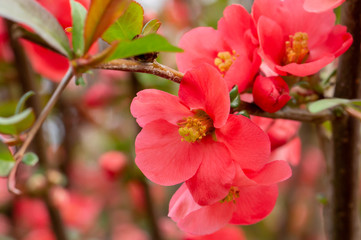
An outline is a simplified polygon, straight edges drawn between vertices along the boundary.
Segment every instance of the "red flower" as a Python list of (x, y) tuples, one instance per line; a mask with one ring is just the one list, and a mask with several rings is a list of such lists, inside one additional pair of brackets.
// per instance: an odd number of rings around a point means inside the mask
[(214, 233), (209, 235), (199, 236), (189, 236), (184, 239), (187, 240), (221, 240), (219, 239), (226, 240), (246, 240), (245, 234), (243, 232), (241, 228), (235, 226), (231, 226), (231, 225), (223, 228)]
[(240, 93), (247, 88), (251, 83), (258, 70), (261, 63), (261, 58), (256, 54), (257, 40), (253, 37), (251, 32), (255, 29), (252, 19), (248, 12), (240, 5), (231, 5), (224, 10), (224, 17), (219, 20), (218, 25), (218, 30), (208, 27), (201, 27), (193, 29), (185, 34), (181, 39), (179, 45), (185, 52), (176, 55), (177, 65), (180, 71), (184, 72), (202, 63), (207, 63), (216, 67), (224, 77), (230, 90), (234, 85), (238, 85)]
[[(69, 67), (69, 62), (67, 58), (61, 55), (44, 48), (34, 43), (26, 41), (22, 41), (24, 46), (32, 65), (36, 72), (53, 81), (58, 82), (62, 79), (66, 72)], [(51, 0), (36, 0), (53, 15), (58, 20), (60, 24), (64, 29), (72, 26), (71, 9), (69, 0), (59, 0), (55, 1)], [(88, 6), (90, 0), (75, 0), (85, 6)]]
[(275, 205), (278, 194), (278, 189), (276, 183), (287, 179), (291, 174), (291, 169), (285, 161), (274, 161), (267, 164), (258, 171), (244, 171), (237, 167), (237, 173), (227, 195), (221, 200), (207, 206), (200, 206), (194, 200), (185, 183), (181, 186), (171, 199), (169, 209), (169, 215), (173, 220), (177, 222), (179, 228), (186, 232), (197, 235), (201, 235), (210, 234), (225, 226), (227, 223), (244, 225), (256, 223), (266, 217), (271, 211)]
[(179, 92), (179, 98), (161, 91), (150, 89), (139, 92), (131, 105), (132, 115), (137, 118), (138, 124), (143, 128), (137, 137), (135, 144), (136, 156), (136, 163), (141, 170), (150, 180), (163, 185), (173, 185), (185, 181), (196, 202), (202, 205), (217, 202), (228, 194), (230, 186), (235, 176), (235, 163), (239, 164), (242, 169), (251, 169), (256, 171), (262, 168), (268, 162), (270, 151), (269, 140), (266, 134), (248, 118), (229, 114), (230, 102), (226, 84), (217, 70), (210, 65), (204, 64), (187, 72), (181, 82)]
[(253, 85), (253, 89), (252, 94), (253, 92), (254, 101), (259, 107), (265, 111), (272, 113), (277, 111), (281, 109), (291, 98), (289, 94), (289, 89), (287, 83), (280, 77), (264, 77), (259, 75), (256, 79)]
[(260, 46), (259, 53), (267, 65), (274, 71), (281, 75), (285, 75), (290, 74), (298, 76), (305, 76), (317, 73), (322, 68), (346, 51), (352, 43), (352, 36), (346, 32), (346, 27), (339, 25), (334, 26), (335, 19), (335, 15), (332, 10), (321, 13), (311, 13), (304, 10), (303, 6), (304, 0), (255, 0), (253, 7), (253, 16), (257, 25), (257, 29)]
[(305, 0), (304, 5), (305, 10), (311, 12), (321, 12), (330, 10), (335, 8), (342, 4), (345, 0)]

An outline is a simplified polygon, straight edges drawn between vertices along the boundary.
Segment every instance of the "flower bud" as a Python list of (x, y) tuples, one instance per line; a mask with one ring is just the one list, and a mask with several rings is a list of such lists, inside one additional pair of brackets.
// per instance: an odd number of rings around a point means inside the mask
[(289, 93), (289, 89), (285, 81), (280, 77), (264, 77), (260, 75), (256, 78), (253, 87), (253, 92), (254, 102), (262, 109), (267, 112), (273, 113), (281, 109), (290, 99)]

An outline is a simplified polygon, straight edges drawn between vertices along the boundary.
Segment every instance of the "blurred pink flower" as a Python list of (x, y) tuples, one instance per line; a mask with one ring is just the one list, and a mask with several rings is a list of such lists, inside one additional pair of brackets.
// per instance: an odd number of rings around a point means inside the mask
[(226, 196), (236, 173), (235, 168), (235, 163), (239, 164), (242, 169), (251, 169), (255, 171), (259, 170), (268, 162), (270, 153), (268, 137), (262, 130), (246, 117), (229, 114), (230, 101), (226, 84), (217, 70), (208, 64), (204, 64), (187, 72), (181, 82), (179, 92), (179, 98), (164, 92), (150, 89), (141, 91), (133, 101), (131, 105), (131, 111), (138, 123), (143, 128), (137, 137), (135, 144), (136, 154), (136, 163), (141, 170), (150, 180), (163, 185), (173, 185), (185, 181), (196, 202), (202, 205), (215, 203)]
[(304, 5), (305, 10), (311, 12), (322, 12), (330, 10), (335, 8), (341, 5), (345, 0), (305, 0)]
[(281, 75), (285, 75), (290, 74), (298, 76), (305, 76), (314, 74), (331, 62), (347, 50), (352, 43), (352, 36), (346, 32), (346, 26), (334, 25), (335, 19), (335, 15), (332, 10), (320, 13), (311, 13), (304, 10), (303, 5), (305, 0), (255, 0), (253, 6), (252, 13), (257, 26), (257, 30), (260, 46), (259, 53), (267, 65), (275, 72)]
[(227, 83), (228, 89), (231, 89), (234, 85), (238, 85), (239, 91), (241, 92), (251, 85), (252, 81), (259, 69), (261, 62), (256, 50), (257, 42), (252, 33), (255, 29), (252, 19), (249, 13), (245, 10), (243, 6), (234, 4), (228, 7), (224, 11), (224, 16), (218, 21), (218, 30), (208, 27), (200, 27), (193, 29), (185, 34), (180, 40), (179, 45), (185, 51), (176, 55), (177, 65), (180, 71), (184, 72), (202, 63), (207, 63), (216, 67), (222, 75)]
[(52, 231), (48, 228), (43, 228), (41, 229), (37, 229), (33, 230), (26, 235), (22, 240), (54, 240), (56, 239)]
[(102, 170), (104, 171), (109, 178), (113, 180), (120, 175), (121, 175), (127, 165), (127, 158), (125, 154), (119, 151), (110, 151), (101, 155), (98, 161)]

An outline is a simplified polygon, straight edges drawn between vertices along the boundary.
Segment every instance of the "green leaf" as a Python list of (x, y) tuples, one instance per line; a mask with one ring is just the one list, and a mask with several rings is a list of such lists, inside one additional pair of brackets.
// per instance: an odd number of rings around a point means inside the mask
[(132, 40), (136, 35), (140, 34), (143, 26), (143, 19), (144, 11), (142, 7), (139, 3), (133, 1), (129, 6), (125, 13), (112, 25), (108, 29), (103, 35), (102, 37), (106, 42), (111, 43), (116, 40)]
[(77, 76), (75, 82), (78, 87), (79, 85), (82, 86), (86, 86), (86, 84), (84, 80), (83, 76), (79, 76), (78, 78)]
[(161, 25), (161, 22), (157, 19), (153, 19), (151, 20), (147, 23), (145, 25), (142, 30), (142, 34), (145, 35), (151, 34), (153, 33), (157, 33), (157, 32)]
[(23, 157), (22, 162), (26, 164), (26, 165), (33, 166), (39, 161), (39, 159), (37, 155), (35, 153), (31, 152), (27, 152)]
[(358, 100), (352, 100), (349, 102), (353, 105), (361, 107), (361, 100), (357, 99)]
[(328, 99), (324, 99), (316, 101), (311, 103), (307, 106), (309, 111), (312, 113), (316, 113), (342, 104), (346, 104), (350, 102), (350, 100), (346, 99), (335, 98), (332, 98)]
[(27, 100), (32, 96), (35, 95), (35, 92), (31, 91), (29, 91), (23, 95), (20, 99), (16, 107), (15, 114), (16, 114), (20, 113), (23, 109)]
[(131, 0), (91, 0), (90, 7), (87, 16), (85, 24), (84, 33), (84, 52), (88, 52), (93, 43), (100, 37), (101, 37), (106, 30), (123, 14), (131, 2)]
[(4, 117), (0, 117), (0, 133), (6, 134), (10, 134), (15, 135), (13, 134), (18, 134), (28, 129), (33, 125), (35, 118), (34, 111), (30, 108), (29, 108), (18, 114), (6, 118)]
[(230, 104), (231, 108), (236, 108), (240, 106), (241, 102), (240, 96), (239, 93), (238, 87), (236, 84), (231, 90), (229, 94), (230, 96)]
[(56, 19), (43, 7), (36, 1), (32, 0), (0, 0), (0, 16), (11, 20), (17, 22), (24, 24), (30, 27), (44, 40), (50, 45), (63, 54), (69, 58), (71, 58), (72, 54), (68, 39), (63, 29)]
[(140, 38), (136, 39), (132, 41), (128, 40), (121, 40), (116, 50), (112, 56), (108, 60), (120, 58), (126, 58), (142, 54), (154, 52), (182, 52), (183, 50), (170, 44), (166, 38), (157, 34), (151, 34)]
[(87, 11), (83, 6), (83, 5), (73, 0), (70, 1), (71, 6), (72, 16), (72, 42), (75, 54), (78, 58), (84, 54), (84, 28)]
[(12, 154), (11, 153), (7, 146), (1, 140), (0, 142), (0, 177), (7, 177), (14, 166), (15, 165), (15, 161)]

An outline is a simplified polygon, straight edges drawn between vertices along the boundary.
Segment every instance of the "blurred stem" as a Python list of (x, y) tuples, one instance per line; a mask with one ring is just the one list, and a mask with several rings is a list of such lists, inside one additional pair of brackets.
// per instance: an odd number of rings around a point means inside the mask
[(22, 193), (16, 188), (16, 173), (18, 166), (22, 160), (23, 156), (27, 149), (30, 144), (45, 120), (58, 100), (61, 94), (70, 81), (73, 75), (72, 67), (70, 67), (53, 94), (48, 102), (37, 119), (33, 126), (30, 130), (26, 139), (21, 147), (16, 153), (14, 157), (16, 161), (15, 165), (11, 171), (9, 175), (8, 186), (10, 191), (16, 194)]
[[(335, 118), (332, 123), (333, 137), (333, 157), (331, 163), (331, 197), (330, 201), (331, 213), (331, 225), (326, 228), (330, 230), (330, 240), (352, 240), (361, 239), (360, 235), (359, 210), (359, 170), (360, 150), (358, 145), (360, 144), (360, 131), (358, 119), (352, 118), (346, 115)], [(353, 37), (353, 43), (346, 53), (340, 57), (337, 75), (336, 87), (334, 97), (341, 98), (351, 99), (360, 97), (360, 68), (361, 20), (361, 0), (349, 0), (343, 3), (341, 21), (346, 27)]]

